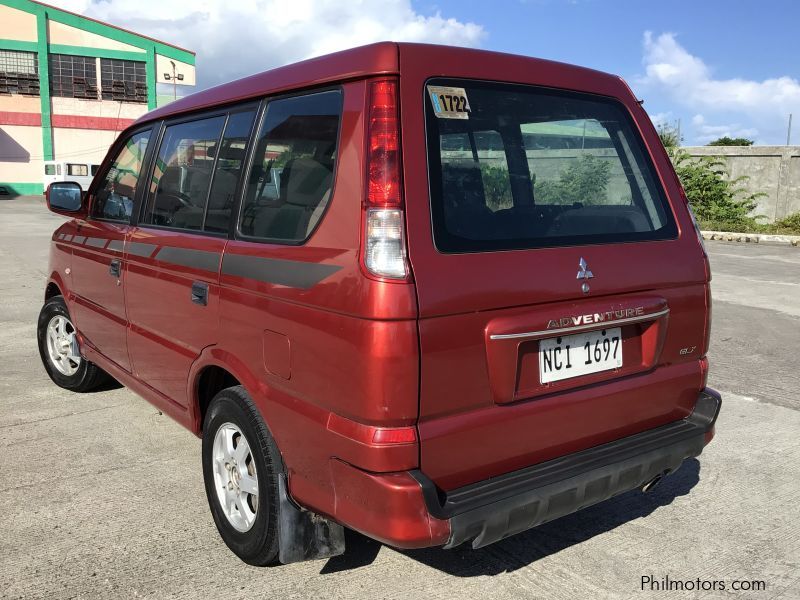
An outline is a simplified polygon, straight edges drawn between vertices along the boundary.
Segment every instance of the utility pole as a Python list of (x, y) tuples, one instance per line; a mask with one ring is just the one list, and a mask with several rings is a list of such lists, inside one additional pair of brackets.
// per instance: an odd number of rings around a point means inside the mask
[(172, 74), (164, 73), (164, 79), (168, 81), (171, 79), (173, 82), (173, 90), (174, 100), (178, 99), (177, 98), (177, 81), (181, 81), (184, 79), (184, 75), (179, 73), (176, 74), (176, 66), (173, 60), (169, 60), (172, 67)]
[(792, 113), (790, 113), (789, 116), (788, 126), (787, 133), (787, 140), (786, 145), (789, 146), (790, 144), (791, 137), (792, 117)]

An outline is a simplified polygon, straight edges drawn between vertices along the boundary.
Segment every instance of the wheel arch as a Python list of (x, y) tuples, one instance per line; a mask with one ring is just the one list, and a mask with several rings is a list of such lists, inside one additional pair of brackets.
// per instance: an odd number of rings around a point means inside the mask
[(64, 281), (58, 271), (53, 271), (49, 277), (45, 288), (44, 299), (45, 302), (56, 296), (61, 295), (67, 300), (67, 289)]
[[(238, 359), (233, 355), (215, 346), (204, 349), (200, 356), (192, 366), (189, 374), (188, 389), (190, 419), (191, 429), (199, 437), (202, 433), (202, 428), (205, 412), (214, 396), (224, 388), (241, 385), (256, 402), (257, 397), (262, 395), (264, 384)], [(262, 417), (269, 428), (267, 415), (262, 412)]]

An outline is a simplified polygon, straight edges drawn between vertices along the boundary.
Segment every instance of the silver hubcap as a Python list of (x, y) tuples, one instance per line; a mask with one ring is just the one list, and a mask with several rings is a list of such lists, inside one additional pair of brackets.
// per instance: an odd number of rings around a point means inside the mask
[(46, 341), (49, 358), (54, 367), (62, 374), (68, 376), (74, 375), (80, 366), (82, 360), (77, 349), (77, 342), (75, 338), (75, 328), (68, 318), (58, 315), (51, 318), (46, 330)]
[(224, 423), (216, 432), (213, 444), (212, 453), (215, 487), (220, 507), (231, 525), (240, 532), (247, 532), (254, 524), (258, 508), (258, 482), (255, 464), (248, 441), (238, 427), (231, 423)]

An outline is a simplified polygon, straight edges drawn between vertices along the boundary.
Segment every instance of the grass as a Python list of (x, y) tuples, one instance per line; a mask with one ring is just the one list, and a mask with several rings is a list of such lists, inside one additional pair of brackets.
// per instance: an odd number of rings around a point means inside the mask
[(772, 234), (787, 235), (800, 235), (800, 212), (788, 216), (774, 223), (760, 223), (753, 219), (749, 219), (744, 222), (708, 221), (700, 221), (699, 223), (701, 230), (708, 231), (723, 231), (741, 233)]

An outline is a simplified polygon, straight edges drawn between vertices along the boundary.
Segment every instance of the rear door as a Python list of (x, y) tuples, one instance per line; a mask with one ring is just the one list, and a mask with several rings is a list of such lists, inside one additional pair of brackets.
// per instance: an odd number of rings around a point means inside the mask
[(188, 406), (187, 384), (190, 367), (204, 349), (218, 340), (219, 299), (219, 266), (228, 237), (239, 181), (239, 174), (256, 112), (255, 104), (242, 107), (166, 123), (155, 157), (150, 187), (138, 225), (132, 231), (126, 246), (127, 307), (130, 324), (128, 345), (135, 375), (182, 407)]
[[(535, 69), (523, 59), (505, 57), (465, 63), (444, 51), (436, 70), (463, 75), (436, 79), (414, 47), (401, 50), (405, 182), (409, 231), (409, 256), (418, 290), (421, 361), (420, 415), (421, 469), (441, 487), (450, 489), (603, 443), (683, 417), (693, 408), (704, 374), (707, 283), (702, 251), (662, 152), (651, 153), (641, 138), (640, 125), (653, 129), (619, 80), (564, 66)], [(552, 89), (566, 83), (576, 89), (590, 85), (594, 76), (602, 95)], [(485, 80), (526, 78), (525, 85), (479, 82), (482, 73)], [(667, 174), (667, 191), (654, 162)]]

